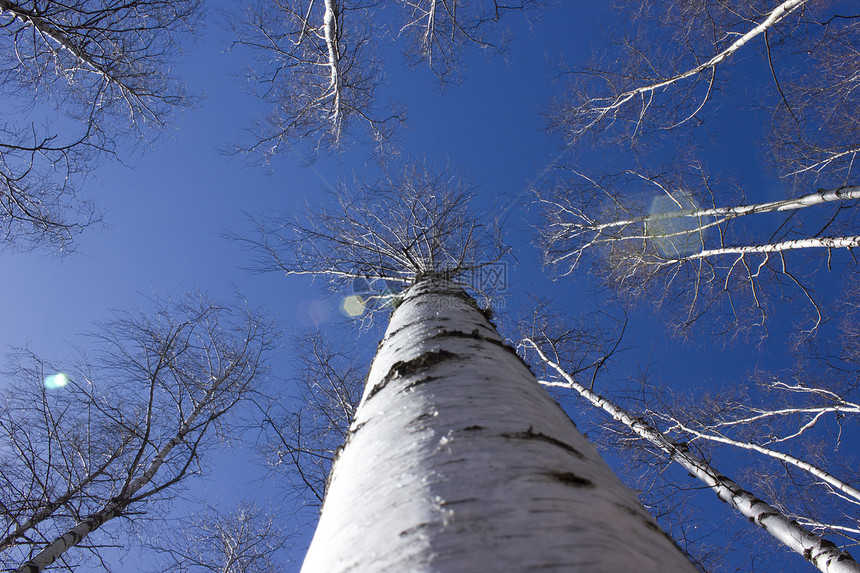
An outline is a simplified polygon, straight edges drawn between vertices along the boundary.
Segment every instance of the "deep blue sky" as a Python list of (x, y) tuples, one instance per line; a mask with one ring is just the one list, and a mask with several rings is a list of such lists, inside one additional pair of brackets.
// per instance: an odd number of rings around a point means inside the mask
[[(299, 278), (248, 274), (248, 254), (222, 236), (223, 232), (249, 232), (244, 215), (294, 208), (317, 198), (321, 188), (365, 165), (368, 151), (359, 145), (338, 156), (324, 156), (309, 167), (297, 156), (279, 158), (267, 167), (251, 167), (218, 151), (243, 137), (243, 129), (262, 109), (256, 101), (241, 92), (240, 79), (230, 73), (240, 71), (244, 54), (225, 51), (230, 36), (218, 25), (219, 13), (210, 5), (207, 26), (178, 66), (192, 93), (205, 94), (199, 110), (189, 111), (146, 154), (127, 156), (128, 167), (108, 163), (97, 171), (85, 190), (104, 212), (107, 227), (89, 229), (80, 239), (75, 253), (59, 258), (36, 253), (0, 255), (0, 347), (28, 344), (37, 354), (56, 356), (96, 321), (110, 318), (112, 312), (146, 305), (146, 296), (171, 296), (197, 287), (217, 298), (229, 298), (238, 290), (254, 305), (263, 305), (279, 318), (288, 333), (298, 333), (312, 325), (312, 308), (338, 322), (337, 298), (324, 295), (322, 285)], [(439, 91), (429, 71), (408, 69), (394, 52), (386, 62), (389, 84), (380, 95), (398, 99), (408, 108), (408, 127), (400, 133), (404, 156), (440, 165), (449, 162), (462, 168), (480, 183), (481, 203), (502, 212), (510, 210), (509, 242), (515, 246), (517, 263), (512, 269), (507, 309), (516, 309), (527, 290), (548, 295), (572, 315), (601, 306), (601, 295), (591, 295), (588, 282), (551, 284), (539, 267), (539, 255), (532, 245), (534, 217), (526, 216), (521, 204), (546, 165), (569, 152), (543, 132), (539, 112), (560, 86), (550, 83), (553, 70), (546, 60), (562, 53), (571, 62), (584, 58), (603, 42), (600, 22), (612, 22), (597, 2), (565, 1), (528, 25), (520, 18), (512, 17), (513, 39), (505, 58), (471, 57), (464, 84)], [(679, 384), (728, 384), (758, 363), (771, 364), (781, 356), (782, 324), (773, 329), (772, 345), (762, 349), (736, 345), (725, 350), (721, 343), (700, 338), (688, 343), (667, 339), (660, 319), (644, 311), (634, 316), (628, 344), (636, 354), (631, 363), (653, 362), (663, 378)], [(752, 147), (747, 111), (734, 110), (727, 117), (726, 132), (712, 159), (712, 167), (729, 166), (751, 183), (767, 182), (764, 198), (771, 198), (778, 184), (764, 175)], [(234, 469), (229, 487), (211, 480), (205, 489), (222, 495), (247, 494), (251, 475)], [(282, 347), (273, 368), (276, 377), (287, 380), (290, 374), (289, 346)], [(216, 465), (213, 478), (226, 474)], [(501, 325), (511, 322), (502, 314)]]

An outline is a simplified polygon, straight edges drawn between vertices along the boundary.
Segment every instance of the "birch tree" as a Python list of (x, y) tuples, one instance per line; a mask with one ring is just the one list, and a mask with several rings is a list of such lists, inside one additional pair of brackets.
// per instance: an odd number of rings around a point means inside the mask
[(499, 30), (500, 22), (509, 12), (525, 12), (538, 9), (543, 3), (536, 0), (523, 0), (501, 4), (497, 1), (475, 0), (464, 2), (457, 0), (397, 0), (402, 12), (397, 36), (406, 40), (405, 52), (409, 62), (414, 65), (427, 64), (442, 84), (456, 83), (462, 78), (461, 61), (464, 50), (471, 46), (496, 53), (503, 53), (509, 40), (503, 30)]
[(4, 567), (16, 563), (18, 572), (40, 571), (59, 561), (67, 564), (67, 553), (75, 546), (98, 548), (93, 534), (116, 518), (138, 519), (143, 509), (175, 496), (189, 478), (201, 473), (200, 463), (216, 436), (231, 429), (230, 410), (255, 391), (263, 371), (263, 362), (272, 340), (272, 330), (263, 319), (246, 309), (224, 307), (198, 296), (178, 302), (160, 304), (152, 314), (128, 314), (103, 325), (93, 337), (93, 360), (82, 358), (73, 370), (50, 376), (43, 362), (22, 363), (16, 370), (22, 391), (7, 393), (0, 426), (12, 448), (3, 450), (2, 480), (13, 487), (3, 490), (4, 531), (2, 545)]
[(806, 331), (813, 332), (822, 321), (822, 310), (812, 285), (802, 269), (806, 260), (818, 260), (828, 269), (840, 250), (847, 254), (860, 243), (854, 218), (860, 187), (855, 185), (819, 190), (781, 200), (725, 206), (717, 204), (717, 198), (727, 196), (726, 186), (695, 164), (687, 173), (680, 171), (655, 175), (635, 170), (595, 180), (573, 169), (540, 199), (547, 222), (541, 236), (545, 260), (561, 276), (571, 276), (579, 267), (587, 264), (602, 281), (614, 289), (635, 299), (648, 295), (655, 297), (657, 306), (669, 312), (670, 320), (682, 331), (708, 313), (711, 323), (726, 331), (746, 326), (764, 326), (776, 299), (797, 299), (812, 312)]
[(4, 118), (0, 125), (0, 234), (4, 246), (25, 249), (44, 245), (58, 250), (69, 249), (75, 235), (100, 218), (89, 199), (80, 195), (82, 181), (102, 159), (119, 155), (124, 145), (149, 140), (162, 131), (173, 109), (189, 105), (193, 100), (187, 96), (182, 83), (172, 70), (181, 38), (196, 30), (200, 20), (200, 0), (135, 0), (121, 4), (100, 1), (42, 2), (0, 1), (0, 92), (4, 100)]
[[(727, 93), (762, 111), (761, 120), (767, 124), (773, 162), (782, 176), (796, 178), (803, 184), (830, 187), (849, 184), (853, 179), (852, 165), (860, 147), (857, 138), (857, 91), (858, 73), (856, 8), (848, 2), (827, 3), (792, 0), (777, 2), (670, 2), (622, 7), (624, 14), (608, 47), (584, 65), (562, 71), (570, 80), (567, 92), (552, 105), (547, 114), (550, 124), (572, 143), (586, 137), (631, 140), (693, 130), (717, 117), (715, 100)], [(759, 57), (765, 83), (750, 90), (750, 78), (737, 71), (736, 62)]]
[[(465, 200), (450, 200), (450, 189), (422, 185), (417, 193), (405, 186), (400, 204), (385, 203), (386, 193), (370, 213), (379, 218), (372, 226), (358, 228), (348, 200), (337, 214), (327, 211), (310, 222), (280, 231), (299, 235), (315, 229), (313, 250), (272, 251), (273, 240), (262, 242), (278, 267), (300, 274), (310, 271), (341, 281), (345, 276), (373, 274), (404, 282), (385, 336), (377, 352), (346, 442), (335, 459), (317, 530), (303, 565), (306, 571), (343, 571), (358, 567), (372, 571), (512, 569), (616, 570), (635, 567), (655, 571), (694, 570), (689, 562), (606, 465), (488, 321), (475, 302), (457, 283), (467, 271), (499, 257), (503, 251), (480, 248), (497, 244), (476, 219), (469, 218)], [(283, 243), (297, 246), (289, 237)]]
[[(691, 476), (700, 480), (720, 498), (752, 523), (762, 528), (790, 550), (802, 556), (821, 571), (860, 571), (860, 567), (851, 555), (798, 522), (795, 515), (788, 514), (761, 499), (715, 469), (711, 463), (692, 449), (692, 442), (670, 437), (673, 433), (674, 428), (662, 431), (642, 417), (631, 412), (620, 406), (614, 401), (594, 391), (593, 377), (590, 385), (577, 380), (573, 374), (562, 367), (557, 344), (560, 339), (547, 335), (546, 331), (539, 331), (540, 338), (524, 338), (524, 345), (535, 353), (552, 375), (541, 383), (548, 387), (566, 388), (575, 392), (593, 406), (602, 410), (616, 421), (624, 425), (632, 433), (687, 470)], [(841, 482), (843, 490), (850, 491), (854, 489)]]
[(391, 3), (398, 13), (394, 21), (383, 12), (385, 4), (375, 0), (282, 0), (277, 2), (256, 1), (230, 18), (236, 46), (248, 49), (253, 55), (253, 64), (246, 69), (250, 92), (268, 105), (269, 111), (251, 126), (251, 143), (238, 146), (236, 151), (254, 154), (266, 160), (281, 153), (290, 153), (301, 140), (311, 142), (311, 158), (321, 151), (340, 150), (353, 141), (361, 139), (371, 142), (378, 150), (389, 149), (395, 129), (404, 122), (407, 113), (401, 104), (380, 102), (378, 94), (385, 78), (380, 50), (390, 41), (401, 37), (406, 44), (404, 51), (413, 64), (426, 63), (443, 84), (457, 81), (462, 53), (468, 45), (501, 52), (506, 42), (497, 22), (508, 13), (536, 8), (541, 3), (535, 0), (522, 0), (508, 4), (480, 0), (467, 2), (444, 0), (400, 0)]
[[(606, 67), (598, 60), (570, 73), (584, 81), (571, 85), (571, 93), (554, 108), (551, 116), (553, 124), (574, 139), (590, 131), (617, 125), (626, 134), (635, 136), (645, 130), (676, 127), (695, 120), (708, 102), (717, 82), (717, 73), (750, 43), (761, 38), (780, 23), (793, 20), (803, 11), (808, 0), (787, 0), (770, 7), (758, 2), (732, 6), (718, 1), (693, 4), (675, 2), (638, 8), (625, 15), (631, 18), (633, 30), (615, 38), (612, 46), (619, 55), (618, 63)], [(655, 27), (664, 43), (662, 51), (656, 43), (657, 34), (649, 27)]]
[[(661, 425), (673, 439), (745, 460), (747, 479), (769, 497), (781, 512), (818, 533), (844, 538), (849, 543), (856, 544), (860, 538), (856, 512), (860, 499), (856, 458), (843, 450), (856, 433), (860, 406), (857, 399), (857, 357), (853, 350), (856, 343), (856, 307), (840, 305), (843, 316), (837, 329), (831, 325), (819, 338), (806, 341), (796, 352), (796, 365), (776, 371), (757, 370), (751, 374), (749, 382), (697, 393), (694, 399), (665, 390), (641, 406), (650, 418)], [(847, 288), (856, 302), (856, 282)]]
[(259, 153), (265, 158), (288, 151), (303, 138), (314, 141), (315, 151), (341, 148), (357, 127), (365, 129), (370, 140), (380, 145), (389, 139), (393, 128), (402, 119), (400, 111), (379, 109), (375, 94), (382, 81), (382, 72), (376, 51), (377, 37), (371, 31), (371, 9), (379, 4), (375, 1), (347, 0), (284, 0), (276, 3), (262, 1), (249, 4), (243, 13), (234, 15), (231, 24), (236, 40), (234, 45), (249, 48), (254, 55), (254, 64), (246, 69), (252, 92), (270, 107), (270, 112), (251, 127), (253, 142), (241, 150)]
[(158, 540), (154, 547), (162, 556), (160, 571), (170, 570), (188, 573), (279, 573), (287, 571), (283, 554), (289, 535), (278, 525), (274, 515), (264, 511), (256, 503), (244, 502), (225, 512), (210, 506), (183, 519), (171, 529), (170, 534)]

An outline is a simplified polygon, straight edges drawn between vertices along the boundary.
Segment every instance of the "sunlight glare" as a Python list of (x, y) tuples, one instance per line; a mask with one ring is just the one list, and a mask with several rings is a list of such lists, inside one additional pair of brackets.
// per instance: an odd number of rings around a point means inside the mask
[(671, 198), (661, 194), (653, 199), (649, 213), (650, 216), (646, 223), (646, 232), (652, 243), (662, 256), (671, 258), (687, 256), (702, 249), (702, 243), (704, 239), (702, 226), (710, 222), (701, 217), (671, 217), (663, 218), (658, 216), (676, 211), (691, 211), (699, 208), (694, 199), (688, 196), (679, 198), (677, 202)]
[(69, 383), (69, 379), (65, 373), (59, 373), (48, 376), (44, 379), (44, 384), (45, 388), (50, 389), (54, 389), (61, 388), (65, 386)]
[(349, 317), (352, 318), (358, 317), (364, 313), (366, 305), (362, 297), (355, 295), (351, 295), (344, 298), (341, 304), (341, 309), (344, 314)]

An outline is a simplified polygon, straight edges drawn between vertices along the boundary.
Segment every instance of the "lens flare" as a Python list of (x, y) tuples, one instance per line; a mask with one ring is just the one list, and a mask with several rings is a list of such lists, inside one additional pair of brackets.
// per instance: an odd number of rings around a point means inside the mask
[(61, 388), (65, 386), (69, 383), (69, 379), (65, 373), (58, 373), (46, 377), (44, 380), (44, 384), (45, 388), (50, 389), (54, 389)]
[(353, 318), (362, 315), (365, 311), (366, 305), (362, 297), (355, 295), (351, 295), (344, 298), (341, 304), (341, 309), (346, 316)]
[(702, 249), (707, 225), (712, 219), (707, 217), (667, 216), (677, 212), (696, 211), (699, 207), (695, 200), (688, 196), (669, 197), (665, 196), (658, 196), (653, 199), (649, 215), (646, 224), (646, 232), (650, 239), (651, 243), (663, 257), (673, 258), (687, 256)]

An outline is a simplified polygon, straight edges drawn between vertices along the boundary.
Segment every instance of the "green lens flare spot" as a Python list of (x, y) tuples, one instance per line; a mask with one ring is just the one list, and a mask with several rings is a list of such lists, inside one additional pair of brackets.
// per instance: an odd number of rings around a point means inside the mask
[(352, 318), (360, 316), (365, 312), (366, 305), (362, 297), (355, 295), (351, 295), (344, 298), (341, 304), (341, 311), (347, 316)]
[(45, 388), (50, 389), (54, 389), (61, 388), (65, 386), (70, 382), (66, 374), (62, 373), (58, 373), (46, 377), (44, 380), (44, 384)]

